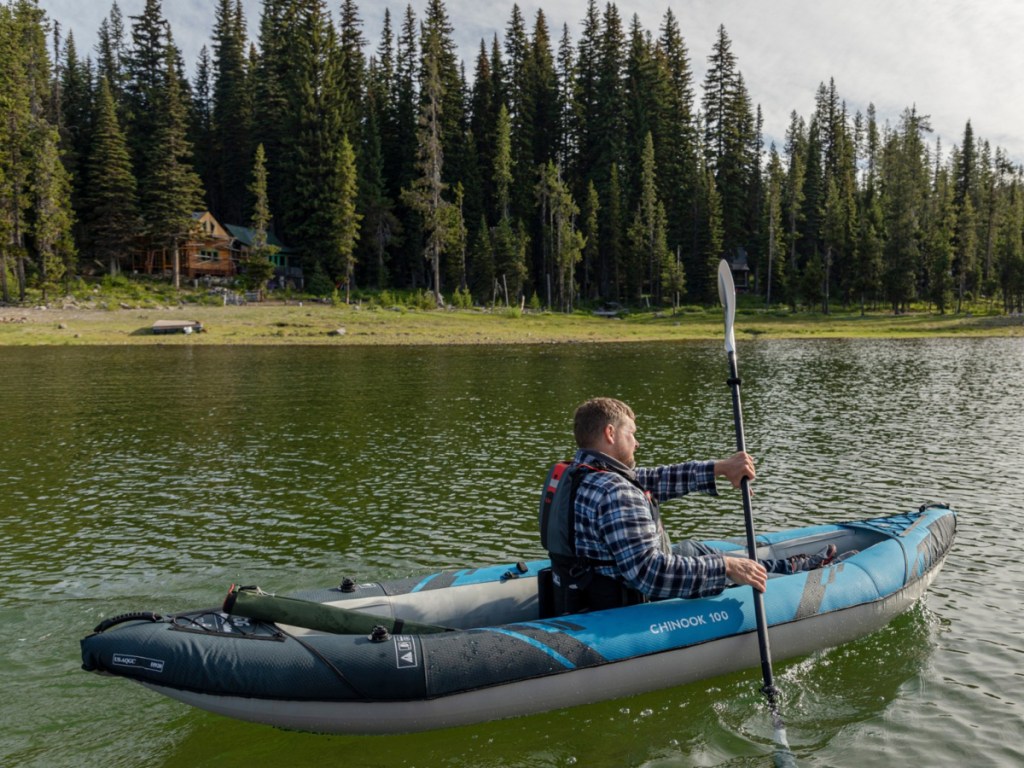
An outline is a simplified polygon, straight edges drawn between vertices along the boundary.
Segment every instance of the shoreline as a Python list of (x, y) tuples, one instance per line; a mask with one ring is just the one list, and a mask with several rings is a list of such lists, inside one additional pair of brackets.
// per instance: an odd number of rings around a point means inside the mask
[[(131, 345), (174, 344), (207, 345), (448, 345), (568, 343), (610, 343), (714, 339), (723, 336), (721, 311), (637, 313), (621, 318), (605, 318), (581, 313), (569, 314), (507, 310), (435, 310), (387, 309), (303, 302), (282, 303), (270, 302), (237, 306), (188, 304), (172, 307), (124, 307), (116, 309), (0, 306), (0, 346)], [(786, 312), (739, 309), (735, 329), (737, 338), (895, 338), (1024, 336), (1024, 317), (999, 315), (944, 315), (922, 312), (896, 316), (888, 313), (795, 314)], [(202, 333), (153, 334), (152, 327), (157, 320), (191, 321), (203, 324)]]

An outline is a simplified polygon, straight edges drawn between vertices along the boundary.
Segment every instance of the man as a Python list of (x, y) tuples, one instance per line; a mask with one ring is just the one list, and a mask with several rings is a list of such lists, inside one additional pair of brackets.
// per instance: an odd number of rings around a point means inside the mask
[[(574, 418), (574, 434), (578, 449), (565, 477), (568, 487), (561, 487), (561, 493), (551, 493), (548, 487), (541, 506), (542, 537), (551, 552), (556, 614), (598, 610), (656, 599), (709, 596), (720, 593), (730, 582), (765, 591), (768, 573), (789, 573), (825, 566), (835, 555), (834, 544), (815, 556), (800, 555), (786, 560), (755, 561), (745, 557), (730, 557), (692, 540), (672, 548), (660, 520), (657, 503), (697, 491), (717, 496), (716, 477), (723, 477), (738, 488), (743, 478), (755, 479), (754, 460), (743, 451), (719, 461), (695, 461), (650, 468), (636, 468), (634, 455), (638, 445), (634, 412), (624, 403), (613, 398), (589, 399), (577, 408)], [(568, 529), (568, 536), (560, 540), (549, 532)]]

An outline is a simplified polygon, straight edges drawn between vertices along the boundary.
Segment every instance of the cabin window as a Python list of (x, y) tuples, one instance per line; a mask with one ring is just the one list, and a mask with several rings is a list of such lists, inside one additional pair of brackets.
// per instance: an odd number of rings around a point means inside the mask
[(199, 251), (198, 258), (200, 262), (215, 262), (219, 261), (219, 253), (215, 250), (204, 249)]

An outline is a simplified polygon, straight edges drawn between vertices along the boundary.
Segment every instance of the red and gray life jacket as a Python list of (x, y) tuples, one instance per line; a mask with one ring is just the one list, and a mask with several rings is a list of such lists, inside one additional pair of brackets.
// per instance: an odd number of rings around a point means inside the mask
[(572, 461), (560, 461), (553, 466), (544, 485), (539, 508), (539, 521), (542, 545), (550, 553), (553, 563), (582, 566), (613, 565), (614, 560), (596, 560), (578, 555), (575, 542), (576, 518), (575, 502), (578, 489), (585, 476), (592, 472), (612, 472), (622, 477), (641, 490), (650, 503), (655, 524), (659, 522), (658, 504), (651, 494), (640, 486), (634, 473), (599, 460), (595, 460), (588, 463), (576, 463)]

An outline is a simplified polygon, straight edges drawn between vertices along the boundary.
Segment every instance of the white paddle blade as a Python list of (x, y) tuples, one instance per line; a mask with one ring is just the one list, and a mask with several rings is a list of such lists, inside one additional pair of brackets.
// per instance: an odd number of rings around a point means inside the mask
[(726, 259), (721, 259), (718, 270), (718, 286), (720, 301), (724, 309), (725, 331), (725, 348), (728, 353), (735, 353), (735, 341), (733, 328), (735, 317), (735, 288), (730, 266)]

